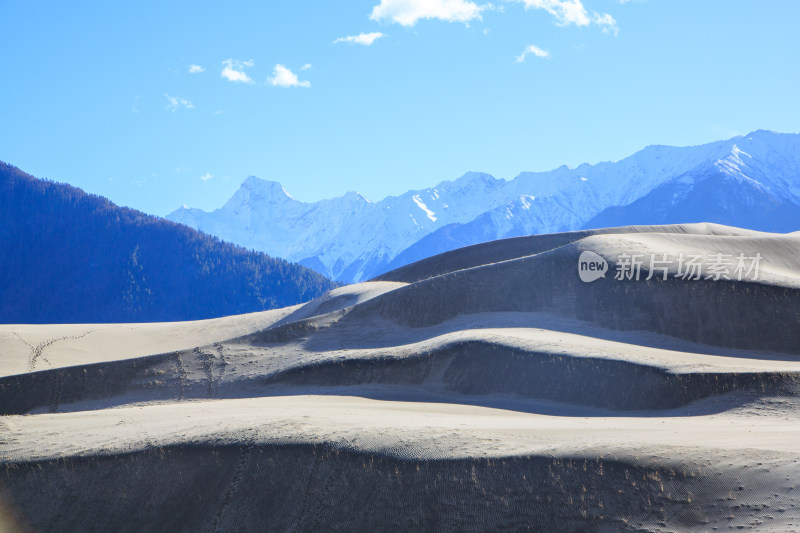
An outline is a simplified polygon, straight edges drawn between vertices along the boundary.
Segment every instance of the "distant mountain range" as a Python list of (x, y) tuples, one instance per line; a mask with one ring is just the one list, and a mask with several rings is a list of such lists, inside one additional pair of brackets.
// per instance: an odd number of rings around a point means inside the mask
[(0, 323), (60, 323), (176, 321), (216, 317), (281, 307), (311, 300), (335, 286), (330, 280), (301, 266), (227, 243), (184, 226), (113, 204), (106, 199), (67, 185), (37, 179), (0, 161)]
[(409, 192), (373, 203), (353, 191), (337, 198), (307, 204), (295, 199), (278, 183), (249, 177), (224, 206), (211, 212), (183, 207), (170, 214), (167, 218), (229, 241), (303, 264), (336, 280), (347, 282), (361, 281), (428, 256), (471, 244), (507, 237), (619, 225), (712, 222), (765, 231), (782, 232), (800, 230), (800, 134), (783, 134), (760, 130), (744, 136), (693, 147), (650, 146), (621, 161), (559, 168), (548, 172), (525, 172), (508, 181), (480, 173), (469, 173), (454, 181), (445, 181), (429, 189)]

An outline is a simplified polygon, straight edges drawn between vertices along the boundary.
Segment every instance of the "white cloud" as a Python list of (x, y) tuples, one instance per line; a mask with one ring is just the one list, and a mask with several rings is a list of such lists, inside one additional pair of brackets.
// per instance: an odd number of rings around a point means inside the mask
[(573, 24), (577, 26), (588, 26), (591, 22), (588, 12), (580, 0), (515, 0), (523, 2), (526, 8), (539, 9), (543, 9), (555, 17), (560, 25), (568, 25)]
[(286, 88), (291, 87), (302, 87), (307, 88), (311, 86), (310, 81), (300, 81), (297, 75), (293, 73), (290, 69), (281, 64), (276, 64), (273, 71), (273, 75), (267, 78), (267, 83), (273, 86)]
[(369, 19), (381, 22), (393, 22), (408, 27), (414, 26), (419, 19), (437, 19), (450, 22), (461, 22), (465, 24), (474, 19), (481, 19), (481, 12), (490, 6), (480, 5), (468, 0), (381, 0), (379, 5), (374, 6)]
[[(487, 10), (504, 12), (503, 6), (490, 3), (479, 4), (469, 0), (380, 0), (380, 4), (374, 6), (370, 15), (370, 19), (381, 22), (397, 23), (407, 27), (414, 26), (420, 19), (436, 19), (453, 22), (461, 22), (466, 24), (475, 19), (481, 20), (482, 12)], [(617, 35), (619, 30), (616, 21), (608, 13), (589, 12), (581, 0), (505, 0), (509, 2), (523, 3), (526, 9), (540, 9), (546, 11), (555, 18), (558, 25), (564, 26), (573, 25), (581, 27), (593, 24), (600, 26), (604, 33)], [(355, 42), (358, 37), (374, 34), (363, 34), (340, 38), (333, 42)], [(617, 0), (621, 3), (640, 0)], [(358, 44), (372, 44), (372, 42)]]
[(370, 46), (378, 39), (385, 36), (380, 32), (372, 32), (370, 33), (362, 33), (355, 35), (338, 38), (333, 41), (334, 44), (341, 43), (357, 44), (366, 46)]
[(183, 98), (177, 96), (173, 97), (165, 93), (165, 97), (168, 99), (169, 103), (165, 108), (173, 112), (182, 107), (189, 109), (193, 108), (194, 106), (191, 102)]
[(546, 58), (550, 56), (550, 52), (542, 49), (534, 45), (529, 45), (523, 50), (522, 54), (516, 57), (516, 62), (519, 63), (524, 62), (527, 55), (533, 55), (540, 58)]
[(302, 71), (304, 71), (312, 68), (312, 64), (308, 63), (304, 65), (299, 69)]
[(619, 32), (619, 29), (616, 20), (609, 14), (600, 14), (595, 12), (593, 16), (593, 22), (598, 25), (602, 27), (603, 33), (610, 34), (617, 36)]
[(207, 173), (199, 178), (201, 179), (199, 180), (206, 181), (213, 179), (214, 177), (212, 174), (208, 173)]
[[(524, 3), (526, 9), (543, 9), (556, 18), (558, 24), (564, 26), (570, 25), (583, 26), (588, 26), (592, 23), (602, 27), (602, 32), (617, 35), (619, 30), (616, 22), (610, 14), (594, 12), (590, 15), (581, 0), (512, 0)], [(623, 0), (623, 3), (630, 0)]]
[(254, 66), (254, 62), (252, 60), (246, 61), (241, 61), (233, 59), (228, 59), (222, 62), (224, 67), (220, 75), (232, 82), (253, 83), (253, 80), (244, 72), (244, 68)]
[(206, 69), (199, 65), (195, 65), (193, 64), (189, 66), (188, 71), (190, 74), (201, 73), (205, 71), (205, 70)]

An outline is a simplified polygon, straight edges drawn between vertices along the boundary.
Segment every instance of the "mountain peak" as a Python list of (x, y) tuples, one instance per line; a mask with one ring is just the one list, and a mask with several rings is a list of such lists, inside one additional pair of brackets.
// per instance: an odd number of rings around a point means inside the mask
[(460, 177), (455, 180), (456, 183), (481, 183), (479, 182), (488, 183), (493, 183), (499, 180), (490, 174), (482, 172), (469, 171), (464, 174)]
[(244, 209), (248, 209), (255, 205), (269, 205), (294, 203), (299, 202), (287, 192), (279, 182), (261, 179), (254, 176), (248, 176), (242, 183), (240, 187), (234, 194), (225, 204), (223, 208), (239, 212)]
[(242, 183), (240, 188), (260, 196), (284, 196), (294, 200), (294, 196), (293, 198), (278, 181), (266, 180), (250, 175)]
[(753, 131), (743, 137), (771, 137), (785, 135), (794, 135), (791, 133), (783, 133), (765, 129), (759, 129)]
[(486, 189), (493, 188), (502, 181), (487, 173), (479, 172), (467, 172), (452, 182), (455, 190), (463, 190)]
[(341, 197), (344, 199), (361, 203), (372, 203), (371, 201), (361, 194), (355, 191), (348, 191)]

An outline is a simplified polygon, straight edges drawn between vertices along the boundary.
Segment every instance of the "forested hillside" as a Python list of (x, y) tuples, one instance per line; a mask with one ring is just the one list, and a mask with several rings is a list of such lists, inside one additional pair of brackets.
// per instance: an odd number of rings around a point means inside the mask
[(0, 323), (129, 322), (191, 320), (257, 311), (290, 305), (312, 299), (335, 286), (329, 279), (309, 269), (228, 243), (181, 225), (131, 209), (117, 206), (103, 197), (88, 194), (75, 187), (35, 178), (10, 165), (0, 162)]

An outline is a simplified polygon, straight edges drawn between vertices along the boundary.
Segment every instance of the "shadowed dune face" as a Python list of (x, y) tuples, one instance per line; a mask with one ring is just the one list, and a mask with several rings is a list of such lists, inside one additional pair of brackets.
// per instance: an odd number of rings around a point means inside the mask
[[(756, 237), (749, 234), (735, 237), (703, 236), (675, 233), (668, 240), (655, 233), (640, 232), (632, 235), (603, 235), (581, 239), (532, 255), (454, 271), (414, 283), (366, 303), (347, 318), (354, 319), (377, 315), (414, 327), (435, 324), (459, 315), (487, 312), (548, 312), (593, 323), (609, 329), (650, 331), (702, 343), (735, 348), (797, 353), (800, 346), (800, 256), (800, 239), (793, 235)], [(578, 262), (581, 252), (596, 251), (603, 257), (614, 258), (637, 250), (658, 256), (698, 252), (708, 255), (723, 253), (731, 256), (760, 253), (765, 259), (761, 272), (762, 281), (688, 280), (676, 278), (674, 270), (665, 281), (658, 275), (649, 280), (646, 265), (640, 280), (615, 280), (611, 273), (591, 283), (584, 283), (578, 276)], [(467, 263), (471, 263), (473, 250), (467, 252)], [(610, 269), (618, 265), (609, 259)]]
[[(5, 489), (24, 502), (19, 509), (34, 507), (48, 511), (30, 518), (33, 529), (58, 523), (69, 531), (86, 527), (73, 509), (98, 518), (92, 526), (105, 531), (255, 531), (269, 524), (271, 530), (314, 531), (334, 525), (348, 531), (429, 530), (449, 531), (519, 529), (540, 531), (645, 530), (667, 523), (674, 528), (703, 528), (738, 513), (755, 513), (770, 503), (747, 502), (748, 491), (736, 491), (740, 484), (735, 475), (711, 476), (705, 466), (643, 465), (601, 457), (571, 458), (530, 456), (418, 461), (312, 446), (251, 446), (210, 448), (174, 447), (137, 452), (121, 458), (95, 457), (43, 462), (36, 468), (8, 469), (2, 479)], [(105, 499), (84, 487), (110, 483), (123, 478), (127, 484), (118, 488), (118, 504), (108, 508)], [(66, 495), (54, 502), (46, 499), (54, 491)], [(713, 509), (712, 515), (698, 512), (699, 507)]]
[[(800, 468), (797, 463), (800, 387), (800, 234), (774, 235), (700, 224), (622, 228), (520, 238), (469, 247), (404, 267), (373, 282), (339, 288), (308, 304), (273, 312), (182, 324), (0, 326), (0, 518), (26, 531), (51, 528), (180, 531), (370, 529), (692, 530), (742, 526), (782, 532), (800, 522)], [(684, 279), (675, 265), (681, 254), (700, 255), (701, 269), (712, 269), (714, 255), (761, 257), (758, 279)], [(648, 280), (650, 265), (643, 265), (640, 279), (614, 279), (625, 255), (633, 253), (667, 258), (669, 265)], [(588, 251), (607, 262), (606, 274), (590, 282), (581, 281), (578, 258)]]

